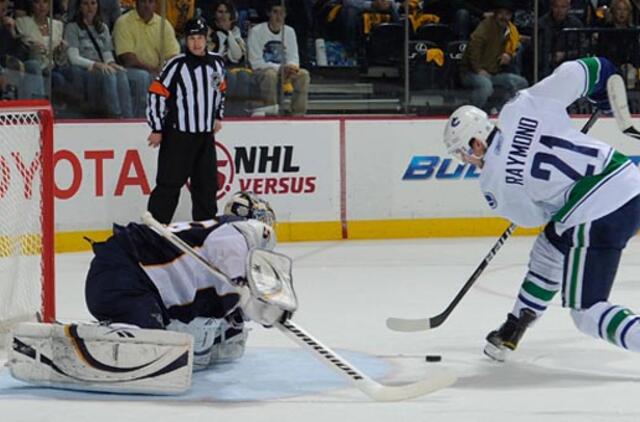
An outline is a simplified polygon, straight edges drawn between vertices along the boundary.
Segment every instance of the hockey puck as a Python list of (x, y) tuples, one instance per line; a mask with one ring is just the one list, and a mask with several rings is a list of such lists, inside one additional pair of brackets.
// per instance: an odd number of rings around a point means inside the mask
[(426, 355), (425, 357), (425, 361), (430, 362), (439, 362), (442, 360), (442, 356), (440, 355)]

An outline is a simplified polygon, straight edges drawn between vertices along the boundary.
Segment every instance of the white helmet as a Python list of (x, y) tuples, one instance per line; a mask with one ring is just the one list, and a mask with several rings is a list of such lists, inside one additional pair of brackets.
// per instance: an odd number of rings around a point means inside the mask
[(469, 143), (472, 139), (477, 138), (486, 145), (486, 140), (495, 126), (488, 120), (488, 116), (484, 111), (474, 106), (466, 105), (460, 107), (453, 112), (447, 122), (444, 133), (444, 143), (448, 153), (461, 162), (465, 162), (464, 155), (472, 155)]
[(269, 203), (252, 192), (241, 192), (243, 191), (234, 193), (225, 206), (224, 211), (224, 215), (233, 215), (260, 221), (275, 229), (276, 219), (275, 214)]

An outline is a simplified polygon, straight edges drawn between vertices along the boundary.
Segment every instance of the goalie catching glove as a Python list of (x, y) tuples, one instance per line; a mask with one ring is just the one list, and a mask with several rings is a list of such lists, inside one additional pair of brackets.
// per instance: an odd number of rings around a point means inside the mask
[(240, 287), (240, 306), (247, 318), (266, 327), (270, 327), (279, 321), (285, 320), (291, 316), (299, 306), (293, 285), (291, 268), (292, 264), (291, 259), (287, 256), (263, 249), (255, 248), (248, 253), (246, 264), (246, 283)]

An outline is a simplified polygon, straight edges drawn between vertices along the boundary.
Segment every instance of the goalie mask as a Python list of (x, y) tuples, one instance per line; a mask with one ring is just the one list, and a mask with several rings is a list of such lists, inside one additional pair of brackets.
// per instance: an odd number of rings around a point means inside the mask
[(250, 219), (255, 219), (275, 229), (276, 219), (275, 214), (269, 203), (252, 192), (235, 192), (225, 206), (224, 211), (224, 215), (233, 215)]

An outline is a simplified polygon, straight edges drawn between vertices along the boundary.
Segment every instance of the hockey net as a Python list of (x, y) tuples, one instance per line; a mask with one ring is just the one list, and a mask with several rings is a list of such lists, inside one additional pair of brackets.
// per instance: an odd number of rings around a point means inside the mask
[(54, 286), (53, 215), (53, 121), (51, 107), (47, 101), (0, 101), (0, 352), (6, 346), (7, 334), (17, 322), (38, 319), (49, 321), (54, 319), (55, 309)]

